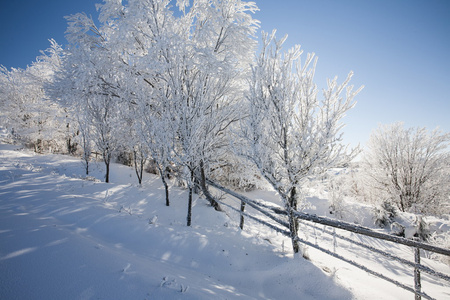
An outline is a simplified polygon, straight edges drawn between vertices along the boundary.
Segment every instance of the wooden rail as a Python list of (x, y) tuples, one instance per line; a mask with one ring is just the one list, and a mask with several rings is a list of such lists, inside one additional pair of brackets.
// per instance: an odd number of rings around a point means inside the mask
[[(299, 219), (319, 224), (370, 237), (408, 246), (414, 248), (414, 263), (381, 250), (363, 244), (352, 240), (346, 237), (339, 235), (337, 237), (385, 256), (398, 261), (404, 264), (414, 267), (414, 289), (384, 275), (369, 269), (364, 266), (335, 253), (307, 241), (297, 238), (300, 242), (315, 248), (330, 255), (353, 265), (369, 273), (392, 283), (415, 294), (415, 300), (420, 300), (422, 296), (427, 299), (434, 299), (421, 290), (420, 270), (447, 281), (450, 281), (450, 276), (433, 270), (420, 264), (420, 249), (444, 255), (450, 256), (450, 250), (413, 240), (378, 232), (369, 228), (346, 222), (318, 216), (296, 211), (294, 211), (294, 215)], [(246, 216), (269, 227), (270, 228), (290, 237), (289, 228), (288, 223), (277, 216), (288, 214), (285, 210), (278, 206), (260, 203), (222, 186), (207, 179), (208, 184), (252, 207), (278, 224), (282, 226), (282, 228), (269, 223), (235, 208), (225, 203), (220, 203), (235, 210), (240, 213), (241, 217)], [(330, 234), (336, 237), (336, 233), (326, 232)]]

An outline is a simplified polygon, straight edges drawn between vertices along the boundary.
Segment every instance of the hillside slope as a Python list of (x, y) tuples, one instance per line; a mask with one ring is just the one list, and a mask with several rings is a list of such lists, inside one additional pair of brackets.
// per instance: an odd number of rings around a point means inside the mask
[[(0, 299), (248, 299), (396, 299), (414, 296), (409, 293), (312, 249), (308, 249), (312, 262), (292, 256), (289, 250), (289, 240), (247, 219), (244, 231), (238, 229), (236, 213), (217, 213), (202, 198), (196, 198), (193, 211), (193, 227), (186, 227), (187, 191), (175, 186), (171, 186), (171, 207), (165, 207), (164, 191), (157, 176), (146, 174), (142, 188), (136, 185), (133, 170), (122, 165), (113, 165), (110, 184), (101, 183), (103, 165), (94, 162), (90, 177), (85, 178), (80, 160), (60, 155), (38, 155), (11, 145), (1, 144), (0, 150)], [(423, 275), (426, 291), (438, 299), (448, 295), (448, 285)], [(371, 268), (383, 262), (373, 255), (340, 243), (337, 251), (353, 257), (357, 251)], [(379, 269), (393, 271), (396, 277), (409, 281), (412, 271), (393, 262)], [(320, 243), (333, 244), (332, 240), (304, 226), (301, 233), (320, 239)], [(276, 202), (276, 196), (271, 192), (249, 192), (250, 197)], [(410, 256), (407, 248), (398, 247), (388, 249)], [(426, 261), (444, 272), (448, 272), (448, 266)], [(325, 200), (315, 199), (317, 204)]]
[[(123, 181), (133, 182), (132, 170), (115, 164), (113, 174), (120, 174), (120, 178), (112, 176), (113, 185), (93, 180), (81, 179), (82, 166), (80, 161), (69, 157), (53, 155), (38, 155), (25, 151), (15, 151), (12, 146), (2, 144), (0, 152), (0, 261), (0, 299), (209, 299), (213, 297), (217, 299), (351, 299), (352, 295), (311, 263), (302, 259), (294, 259), (277, 254), (267, 241), (253, 238), (230, 225), (226, 214), (216, 212), (201, 199), (197, 199), (194, 208), (193, 227), (185, 227), (186, 207), (186, 192), (172, 186), (172, 207), (165, 207), (163, 199), (163, 191), (157, 178), (149, 175), (143, 188)], [(99, 169), (93, 174), (101, 177)]]

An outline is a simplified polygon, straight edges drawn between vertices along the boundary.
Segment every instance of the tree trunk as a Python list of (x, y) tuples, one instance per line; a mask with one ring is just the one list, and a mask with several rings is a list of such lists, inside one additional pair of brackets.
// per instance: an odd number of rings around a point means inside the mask
[(191, 226), (192, 212), (192, 199), (194, 179), (194, 172), (192, 169), (191, 172), (190, 177), (191, 175), (190, 181), (188, 185), (189, 187), (188, 206), (187, 222), (187, 226)]
[(139, 185), (143, 184), (142, 183), (143, 175), (144, 163), (146, 162), (142, 161), (140, 163), (140, 176), (138, 182), (139, 180)]
[(73, 154), (71, 140), (71, 139), (70, 135), (67, 139), (67, 151), (68, 155), (72, 155)]
[(287, 202), (288, 215), (289, 223), (289, 227), (292, 244), (294, 253), (298, 253), (300, 249), (299, 244), (297, 240), (298, 232), (298, 220), (294, 213), (297, 209), (297, 194), (295, 185), (292, 189)]
[(158, 164), (158, 168), (161, 178), (163, 184), (165, 189), (165, 192), (166, 206), (170, 206), (169, 195), (169, 190), (168, 185), (166, 180), (167, 174), (167, 172), (165, 168), (163, 172), (163, 170)]
[(109, 183), (109, 179), (110, 167), (111, 156), (107, 149), (104, 153), (104, 160), (106, 168), (105, 181), (107, 183)]
[(144, 166), (146, 159), (141, 156), (138, 160), (137, 155), (137, 151), (134, 151), (133, 156), (134, 154), (134, 162), (135, 170), (138, 180), (139, 185), (143, 184), (142, 183), (143, 173)]
[(403, 195), (400, 195), (400, 202), (399, 209), (403, 212), (405, 212), (404, 197)]
[(296, 239), (298, 235), (298, 221), (294, 215), (292, 211), (288, 213), (289, 219), (289, 225), (290, 235), (292, 243), (294, 253), (298, 253), (300, 248), (299, 249), (299, 244), (297, 240)]
[(110, 163), (106, 161), (105, 160), (106, 169), (105, 182), (108, 183), (109, 183), (109, 177), (110, 167)]
[(206, 183), (206, 177), (205, 175), (204, 164), (202, 160), (200, 163), (200, 177), (201, 175), (200, 181), (200, 185), (202, 189), (202, 191), (205, 196), (210, 203), (211, 206), (217, 211), (222, 211), (222, 210), (218, 202), (216, 201), (207, 188)]
[(166, 207), (167, 206), (171, 205), (170, 204), (169, 197), (169, 189), (166, 181), (165, 180), (164, 178), (163, 181), (165, 189)]

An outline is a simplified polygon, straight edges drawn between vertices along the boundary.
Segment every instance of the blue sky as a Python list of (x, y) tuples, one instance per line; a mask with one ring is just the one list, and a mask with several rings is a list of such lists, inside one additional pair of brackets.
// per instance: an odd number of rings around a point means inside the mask
[[(403, 121), (407, 127), (426, 127), (433, 130), (437, 125), (444, 131), (450, 132), (450, 1), (419, 0), (309, 0), (262, 0), (256, 2), (261, 10), (254, 17), (261, 21), (261, 28), (267, 32), (277, 27), (279, 38), (288, 33), (287, 47), (299, 43), (306, 52), (315, 52), (318, 57), (316, 81), (320, 88), (326, 87), (326, 79), (336, 76), (343, 81), (350, 70), (354, 71), (353, 84), (357, 87), (365, 85), (364, 90), (357, 96), (358, 104), (345, 118), (344, 140), (353, 145), (360, 143), (364, 145), (370, 134), (378, 125)], [(24, 68), (34, 60), (40, 51), (49, 47), (48, 39), (53, 38), (59, 43), (65, 45), (64, 32), (67, 26), (63, 16), (79, 12), (95, 15), (95, 0), (21, 0), (11, 1), (3, 0), (0, 12), (0, 65)]]

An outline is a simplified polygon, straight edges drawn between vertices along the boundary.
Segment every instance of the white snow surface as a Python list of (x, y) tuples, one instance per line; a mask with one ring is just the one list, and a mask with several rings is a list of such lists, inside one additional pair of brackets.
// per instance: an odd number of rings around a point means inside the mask
[[(247, 219), (243, 232), (238, 227), (238, 214), (216, 212), (202, 198), (196, 198), (193, 209), (193, 227), (186, 227), (187, 199), (186, 191), (173, 185), (171, 189), (171, 207), (165, 207), (164, 190), (159, 178), (145, 173), (143, 186), (137, 186), (133, 168), (113, 164), (110, 184), (103, 183), (103, 166), (101, 162), (92, 164), (92, 174), (87, 178), (83, 176), (84, 168), (79, 159), (61, 155), (39, 155), (12, 145), (0, 144), (0, 299), (413, 299), (412, 294), (318, 251), (307, 249), (311, 260), (291, 256), (289, 239)], [(336, 251), (351, 258), (357, 253), (369, 267), (382, 271), (390, 270), (394, 278), (412, 286), (412, 270), (395, 262), (387, 262), (366, 250), (339, 243)], [(423, 287), (427, 293), (438, 299), (450, 298), (449, 284), (423, 274)], [(413, 252), (406, 248), (373, 241), (383, 248), (411, 259)], [(318, 244), (332, 243), (332, 239), (304, 226), (304, 231), (310, 240), (319, 239)], [(277, 202), (274, 192), (258, 191), (246, 194), (251, 198)], [(425, 258), (422, 262), (448, 274), (448, 266)], [(316, 198), (317, 211), (324, 200)]]

